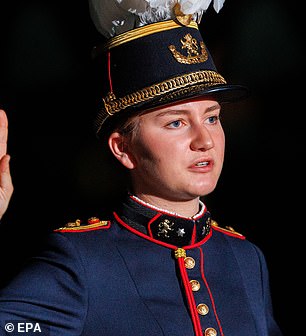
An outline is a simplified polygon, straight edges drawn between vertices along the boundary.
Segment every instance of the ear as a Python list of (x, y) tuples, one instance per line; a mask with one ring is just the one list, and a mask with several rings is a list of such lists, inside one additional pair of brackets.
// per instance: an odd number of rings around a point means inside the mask
[(114, 156), (123, 164), (126, 168), (131, 169), (135, 168), (135, 165), (132, 154), (129, 152), (128, 148), (128, 144), (125, 137), (118, 132), (114, 132), (109, 136), (108, 143), (109, 147)]

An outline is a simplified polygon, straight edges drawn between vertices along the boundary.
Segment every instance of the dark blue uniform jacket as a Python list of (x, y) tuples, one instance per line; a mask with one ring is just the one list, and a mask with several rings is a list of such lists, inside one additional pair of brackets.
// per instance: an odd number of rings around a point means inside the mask
[(33, 321), (49, 328), (51, 336), (123, 336), (127, 335), (152, 336), (269, 336), (280, 336), (281, 332), (273, 319), (266, 263), (260, 250), (238, 233), (220, 228), (211, 220), (205, 208), (199, 216), (192, 219), (186, 219), (147, 207), (130, 198), (126, 204), (107, 222), (91, 219), (88, 225), (69, 225), (52, 233), (44, 251), (32, 259), (11, 283), (0, 291), (0, 335), (7, 335), (4, 326), (9, 321)]

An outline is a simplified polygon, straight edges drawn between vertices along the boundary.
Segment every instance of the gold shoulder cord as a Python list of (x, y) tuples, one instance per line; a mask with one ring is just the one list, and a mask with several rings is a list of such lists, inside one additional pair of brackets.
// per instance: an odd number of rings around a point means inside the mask
[(55, 230), (56, 231), (82, 231), (96, 228), (101, 227), (108, 225), (109, 222), (107, 221), (99, 220), (99, 219), (95, 217), (91, 217), (88, 221), (88, 224), (86, 225), (81, 225), (81, 221), (82, 220), (78, 219), (74, 222), (69, 222), (63, 227), (61, 227)]
[(244, 235), (236, 231), (235, 230), (234, 228), (230, 226), (220, 227), (216, 221), (212, 220), (211, 221), (211, 225), (215, 227), (217, 227), (224, 231), (228, 232), (244, 237)]

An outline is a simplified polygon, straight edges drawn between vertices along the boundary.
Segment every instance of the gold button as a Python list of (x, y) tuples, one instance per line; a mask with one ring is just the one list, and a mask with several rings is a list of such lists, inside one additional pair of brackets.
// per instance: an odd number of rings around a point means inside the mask
[(188, 269), (190, 269), (194, 268), (195, 264), (195, 260), (191, 257), (186, 257), (184, 260), (185, 267)]
[(217, 336), (217, 331), (213, 328), (207, 328), (204, 333), (204, 336)]
[(194, 290), (194, 292), (199, 290), (200, 289), (200, 285), (199, 281), (195, 280), (190, 280), (191, 288), (193, 292)]
[(202, 303), (203, 304), (199, 304), (197, 307), (197, 310), (200, 315), (204, 315), (208, 314), (209, 310), (208, 306), (207, 305)]

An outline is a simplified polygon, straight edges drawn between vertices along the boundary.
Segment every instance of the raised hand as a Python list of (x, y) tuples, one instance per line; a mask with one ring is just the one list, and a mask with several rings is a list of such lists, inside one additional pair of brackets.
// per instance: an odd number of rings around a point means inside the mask
[(9, 162), (11, 157), (7, 153), (7, 149), (8, 127), (8, 120), (5, 111), (0, 110), (0, 220), (7, 209), (9, 202), (13, 192), (13, 186), (10, 171)]

